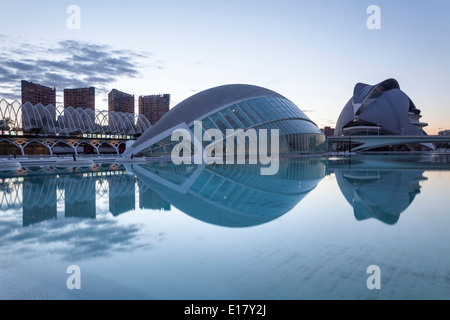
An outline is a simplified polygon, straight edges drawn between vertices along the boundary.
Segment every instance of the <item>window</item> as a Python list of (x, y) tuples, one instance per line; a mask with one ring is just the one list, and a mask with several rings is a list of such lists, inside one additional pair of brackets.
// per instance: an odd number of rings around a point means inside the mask
[(228, 129), (230, 129), (232, 128), (228, 125), (227, 125), (225, 121), (219, 113), (217, 113), (211, 116), (210, 117), (214, 122), (217, 127), (223, 132), (225, 132), (227, 128)]
[(244, 125), (240, 123), (240, 122), (233, 114), (230, 110), (226, 109), (223, 110), (219, 112), (222, 114), (222, 115), (234, 129), (238, 129), (239, 128), (244, 129)]
[(251, 120), (244, 114), (240, 108), (236, 105), (237, 106), (230, 107), (229, 109), (239, 120), (244, 126), (246, 128), (250, 127), (253, 124)]
[(247, 104), (248, 108), (256, 114), (261, 120), (262, 121), (258, 121), (259, 123), (269, 121), (270, 119), (265, 112), (263, 112), (261, 108), (254, 102), (256, 101), (249, 101), (245, 104)]
[(260, 118), (256, 115), (254, 113), (250, 107), (245, 103), (244, 104), (240, 104), (239, 107), (244, 114), (254, 123), (252, 124), (257, 124), (261, 122)]

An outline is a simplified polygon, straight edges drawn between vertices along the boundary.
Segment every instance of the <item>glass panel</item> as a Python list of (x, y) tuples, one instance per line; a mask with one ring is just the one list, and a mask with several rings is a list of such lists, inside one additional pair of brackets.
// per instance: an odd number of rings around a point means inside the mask
[(218, 128), (214, 125), (214, 124), (212, 120), (208, 117), (202, 120), (202, 126), (205, 131), (209, 129), (215, 128), (214, 129)]
[(269, 111), (270, 108), (269, 107), (263, 98), (260, 98), (255, 100), (255, 105), (257, 106), (261, 113), (265, 114), (265, 117), (266, 121), (269, 121), (274, 119), (274, 115), (270, 112)]
[(262, 121), (259, 122), (266, 122), (270, 120), (270, 119), (266, 113), (257, 105), (255, 101), (249, 101), (246, 103), (249, 107)]
[(213, 176), (206, 185), (201, 192), (201, 194), (207, 198), (211, 197), (211, 196), (216, 190), (223, 180), (222, 178), (217, 176)]
[(209, 117), (214, 121), (214, 122), (219, 129), (223, 132), (227, 131), (226, 130), (226, 129), (230, 129), (232, 128), (228, 125), (227, 125), (225, 121), (219, 113), (216, 113)]
[(233, 203), (239, 195), (244, 189), (244, 188), (238, 185), (233, 185), (233, 188), (228, 193), (226, 197), (226, 199), (223, 199), (222, 204), (228, 207), (232, 207), (233, 205)]
[(232, 128), (237, 129), (241, 128), (244, 126), (237, 122), (239, 122), (228, 109), (223, 109), (225, 110), (220, 111), (221, 114), (232, 127)]
[(280, 114), (277, 109), (278, 109), (276, 105), (270, 100), (266, 98), (265, 99), (261, 99), (261, 105), (266, 113), (267, 113), (272, 120), (277, 119), (281, 119)]
[(252, 110), (247, 104), (240, 104), (239, 106), (243, 113), (255, 124), (261, 123), (262, 121)]
[(191, 190), (195, 191), (195, 192), (199, 193), (199, 192), (207, 182), (210, 179), (211, 175), (209, 172), (205, 171), (203, 171), (201, 175), (196, 179), (195, 183), (191, 186)]
[(251, 120), (246, 116), (238, 106), (234, 106), (229, 108), (230, 112), (232, 112), (236, 117), (243, 125), (246, 128), (250, 127), (252, 124)]
[(225, 180), (224, 181), (217, 191), (213, 196), (211, 199), (212, 200), (218, 202), (222, 201), (225, 197), (227, 194), (227, 193), (232, 187), (233, 186), (229, 181)]

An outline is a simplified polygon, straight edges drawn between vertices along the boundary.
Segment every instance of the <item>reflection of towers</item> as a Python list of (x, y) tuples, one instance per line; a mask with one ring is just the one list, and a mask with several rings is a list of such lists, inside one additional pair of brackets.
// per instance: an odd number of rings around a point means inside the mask
[(47, 220), (57, 218), (57, 209), (56, 176), (41, 176), (39, 177), (30, 177), (24, 178), (23, 187), (23, 226), (28, 226)]
[(139, 209), (148, 209), (166, 211), (170, 211), (171, 209), (170, 203), (167, 202), (152, 190), (139, 180)]
[(109, 211), (114, 215), (112, 216), (117, 216), (124, 213), (135, 209), (135, 177), (127, 175), (122, 175), (118, 176), (113, 176), (108, 180), (109, 186)]
[(96, 219), (96, 200), (95, 179), (78, 176), (64, 176), (65, 200), (65, 218), (75, 218)]

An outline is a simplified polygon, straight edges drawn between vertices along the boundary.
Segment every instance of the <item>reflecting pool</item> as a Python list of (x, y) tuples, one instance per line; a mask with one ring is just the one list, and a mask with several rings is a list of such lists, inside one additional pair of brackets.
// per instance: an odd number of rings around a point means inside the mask
[[(144, 165), (97, 165), (90, 169), (76, 168), (28, 167), (12, 172), (0, 172), (0, 299), (336, 299), (450, 299), (450, 155), (426, 154), (422, 155), (359, 155), (351, 157), (321, 158), (296, 158), (280, 160), (280, 171), (274, 176), (261, 176), (259, 165), (175, 165), (169, 162), (149, 162)], [(73, 265), (80, 266), (81, 290), (69, 290), (67, 268)], [(368, 266), (380, 267), (380, 290), (368, 289)]]

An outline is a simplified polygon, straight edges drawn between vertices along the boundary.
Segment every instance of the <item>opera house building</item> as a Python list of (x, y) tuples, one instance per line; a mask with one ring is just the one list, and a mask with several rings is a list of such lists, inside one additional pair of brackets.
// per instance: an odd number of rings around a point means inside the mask
[[(424, 129), (428, 124), (420, 121), (421, 117), (421, 111), (415, 105), (411, 99), (401, 90), (398, 82), (394, 79), (389, 79), (375, 85), (371, 85), (359, 83), (355, 86), (352, 98), (346, 104), (339, 117), (336, 125), (335, 136), (365, 136), (384, 135), (393, 136), (397, 135), (408, 136), (420, 136), (427, 135)], [(393, 151), (413, 151), (425, 149), (433, 149), (433, 145), (428, 143), (421, 144), (407, 144), (396, 146), (392, 146)]]

